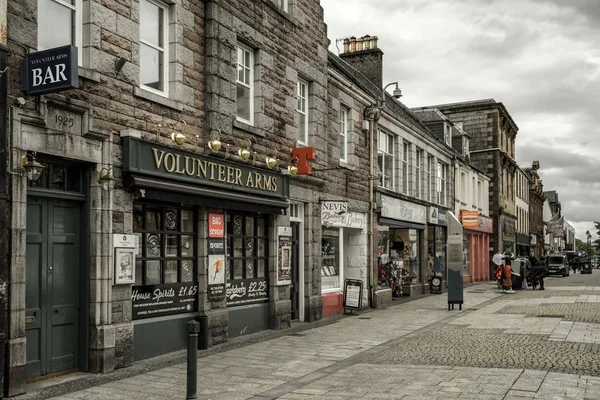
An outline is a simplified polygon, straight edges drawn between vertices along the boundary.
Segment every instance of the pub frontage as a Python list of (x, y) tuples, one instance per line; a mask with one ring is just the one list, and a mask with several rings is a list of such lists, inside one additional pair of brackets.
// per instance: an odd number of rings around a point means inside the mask
[(131, 303), (133, 326), (134, 361), (185, 348), (185, 323), (203, 314), (209, 318), (210, 343), (215, 344), (233, 337), (275, 327), (276, 315), (272, 312), (278, 283), (289, 280), (292, 256), (287, 215), (289, 191), (289, 177), (278, 172), (262, 169), (220, 158), (189, 152), (144, 141), (134, 133), (123, 137), (123, 168), (125, 185), (133, 190), (133, 232), (136, 244), (135, 281), (132, 288)]

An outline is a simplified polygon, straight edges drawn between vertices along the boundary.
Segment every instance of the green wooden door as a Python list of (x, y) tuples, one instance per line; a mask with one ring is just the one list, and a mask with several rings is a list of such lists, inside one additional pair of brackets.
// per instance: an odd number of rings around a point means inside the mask
[(77, 353), (79, 338), (78, 318), (79, 308), (80, 233), (81, 207), (77, 202), (39, 197), (29, 197), (27, 205), (26, 300), (27, 375), (28, 378), (71, 369), (77, 369)]

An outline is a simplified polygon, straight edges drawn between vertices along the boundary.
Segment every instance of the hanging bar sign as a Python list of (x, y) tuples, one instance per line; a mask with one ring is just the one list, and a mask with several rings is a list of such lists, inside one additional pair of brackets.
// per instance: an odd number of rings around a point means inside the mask
[(21, 67), (21, 76), (22, 90), (29, 95), (37, 95), (71, 89), (78, 87), (78, 56), (77, 47), (70, 45), (36, 52), (27, 55)]

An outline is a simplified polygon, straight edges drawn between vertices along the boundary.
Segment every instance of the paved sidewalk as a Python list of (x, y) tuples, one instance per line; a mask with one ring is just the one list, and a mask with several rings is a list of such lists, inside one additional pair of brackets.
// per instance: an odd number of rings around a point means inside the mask
[[(543, 292), (522, 292), (512, 295), (498, 293), (491, 283), (466, 287), (463, 311), (447, 311), (447, 295), (430, 296), (388, 308), (342, 319), (335, 323), (198, 359), (198, 399), (350, 399), (354, 398), (375, 399), (519, 399), (528, 398), (551, 399), (600, 399), (600, 354), (597, 350), (599, 342), (597, 331), (599, 319), (589, 314), (587, 324), (567, 320), (568, 316), (539, 316), (531, 309), (597, 303), (598, 287), (551, 288)], [(147, 373), (56, 397), (60, 399), (185, 399), (186, 365), (180, 364)], [(33, 392), (21, 398), (42, 398)], [(574, 308), (570, 313), (576, 317), (578, 312)], [(503, 338), (507, 342), (499, 343), (497, 338)]]

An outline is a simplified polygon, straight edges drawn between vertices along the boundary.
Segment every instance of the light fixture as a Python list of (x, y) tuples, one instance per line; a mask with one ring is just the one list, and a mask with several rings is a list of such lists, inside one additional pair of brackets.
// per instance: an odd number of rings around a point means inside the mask
[(248, 144), (246, 148), (242, 148), (238, 149), (238, 154), (240, 158), (244, 161), (246, 161), (250, 158), (251, 154), (250, 148), (252, 144), (253, 143), (249, 140), (248, 139)]
[(35, 158), (37, 152), (33, 152), (25, 156), (21, 157), (21, 168), (24, 170), (25, 174), (30, 181), (37, 181), (40, 177), (42, 173), (46, 166), (37, 162)]
[(267, 156), (265, 159), (266, 166), (270, 169), (272, 169), (276, 167), (278, 163), (277, 155), (277, 151), (276, 149), (275, 154), (273, 157)]
[(290, 161), (290, 164), (287, 168), (288, 171), (291, 176), (295, 176), (297, 174), (298, 170), (297, 163), (298, 163), (298, 159), (297, 157), (293, 157)]
[(221, 132), (219, 128), (211, 134), (211, 139), (208, 143), (208, 146), (211, 151), (216, 153), (220, 151), (222, 144), (220, 140), (220, 136)]
[(171, 139), (179, 146), (183, 145), (186, 141), (186, 137), (184, 133), (187, 123), (183, 120), (180, 121), (183, 123), (183, 127), (182, 132), (172, 132), (171, 135)]
[(105, 190), (110, 190), (114, 187), (116, 180), (112, 175), (111, 169), (107, 168), (102, 168), (98, 173), (98, 182), (102, 187)]
[(117, 60), (115, 60), (115, 76), (119, 74), (124, 66), (126, 62), (126, 59), (122, 57), (121, 57)]
[(399, 99), (401, 96), (402, 98), (402, 92), (398, 85), (398, 82), (394, 82), (387, 84), (384, 88), (382, 94), (382, 100), (385, 105), (385, 95), (387, 87), (394, 85), (395, 85), (395, 87), (392, 94), (394, 98)]

